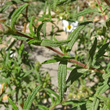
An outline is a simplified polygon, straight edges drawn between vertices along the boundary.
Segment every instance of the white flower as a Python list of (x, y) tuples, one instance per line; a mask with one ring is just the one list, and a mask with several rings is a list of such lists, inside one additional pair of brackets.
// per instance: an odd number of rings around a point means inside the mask
[(61, 21), (62, 19), (62, 17), (60, 16)]
[(62, 20), (63, 28), (64, 31), (70, 33), (74, 31), (77, 27), (78, 25), (78, 21), (72, 22), (71, 23), (66, 20)]
[(2, 84), (0, 84), (0, 90), (2, 88)]

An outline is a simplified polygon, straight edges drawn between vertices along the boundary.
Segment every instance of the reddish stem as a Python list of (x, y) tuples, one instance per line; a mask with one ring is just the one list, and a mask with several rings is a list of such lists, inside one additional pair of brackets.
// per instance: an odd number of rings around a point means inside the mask
[(99, 0), (97, 0), (98, 5), (103, 15), (102, 15), (106, 23), (106, 18), (104, 14), (103, 13), (102, 7), (101, 6)]
[[(75, 63), (80, 66), (88, 69), (87, 65), (77, 61), (73, 59), (69, 59), (70, 62)], [(64, 54), (53, 48), (48, 46), (45, 47), (57, 53), (62, 56), (66, 56)], [(28, 36), (17, 31), (17, 32), (15, 33), (19, 35), (30, 39), (35, 39)], [(96, 69), (97, 68), (90, 68), (90, 70), (93, 70), (99, 72), (103, 74), (104, 72), (104, 71)]]
[(16, 34), (20, 35), (21, 36), (25, 37), (29, 39), (35, 39), (33, 38), (32, 38), (22, 33), (17, 31)]

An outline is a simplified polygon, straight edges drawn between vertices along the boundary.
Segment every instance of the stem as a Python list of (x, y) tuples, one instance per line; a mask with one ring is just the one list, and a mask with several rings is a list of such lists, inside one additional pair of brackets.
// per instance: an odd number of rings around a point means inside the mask
[[(69, 59), (70, 62), (75, 63), (80, 66), (85, 68), (88, 69), (88, 67), (87, 66), (87, 65), (73, 59)], [(66, 56), (64, 54), (57, 50), (51, 47), (47, 46), (45, 47), (55, 52), (56, 53), (57, 53), (62, 56)], [(19, 35), (30, 39), (35, 39), (28, 36), (17, 31), (17, 32), (15, 33)], [(103, 74), (104, 72), (104, 71), (96, 69), (97, 68), (89, 68), (91, 70), (93, 70), (99, 72)]]
[(21, 36), (25, 37), (29, 39), (35, 39), (33, 38), (32, 38), (22, 33), (17, 31), (16, 34), (20, 35)]
[(104, 14), (103, 13), (102, 7), (101, 6), (99, 0), (97, 0), (98, 5), (103, 15), (102, 15), (106, 23), (106, 18)]

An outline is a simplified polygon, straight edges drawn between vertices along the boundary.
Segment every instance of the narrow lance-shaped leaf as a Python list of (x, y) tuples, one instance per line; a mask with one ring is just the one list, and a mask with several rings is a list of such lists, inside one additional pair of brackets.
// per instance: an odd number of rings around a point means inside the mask
[(41, 23), (38, 27), (37, 32), (37, 36), (38, 40), (41, 40), (40, 35), (41, 29), (44, 23)]
[(105, 53), (107, 48), (108, 48), (109, 43), (104, 44), (102, 47), (101, 47), (97, 53), (95, 58), (97, 59), (104, 55), (104, 53)]
[(9, 97), (8, 96), (8, 100), (14, 110), (19, 110), (17, 107)]
[(64, 92), (66, 87), (66, 82), (67, 68), (67, 61), (61, 61), (58, 68), (58, 83), (59, 97), (59, 101), (62, 102), (64, 96)]
[(84, 72), (88, 70), (87, 69), (83, 70), (81, 69), (83, 68), (74, 68), (71, 72), (66, 82), (67, 83), (71, 83), (72, 84), (75, 80), (79, 80), (77, 79), (82, 75), (83, 75)]
[(0, 13), (2, 13), (6, 11), (12, 4), (12, 2), (11, 1), (7, 1), (4, 3), (6, 4), (1, 7), (0, 8)]
[(92, 110), (97, 110), (98, 108), (99, 102), (99, 98), (98, 100), (97, 95), (103, 94), (104, 92), (110, 88), (109, 85), (110, 82), (108, 78), (107, 80), (105, 80), (103, 85), (98, 88), (96, 92), (95, 97), (92, 104)]
[[(80, 106), (86, 103), (86, 101), (82, 101), (72, 100), (68, 100), (70, 101), (66, 101), (61, 104), (64, 105), (73, 105), (73, 108)], [(71, 108), (71, 110), (72, 110), (72, 109)]]
[(16, 20), (22, 12), (28, 5), (27, 3), (23, 5), (18, 8), (13, 14), (11, 18), (11, 28), (14, 29), (16, 27), (14, 27)]
[(58, 59), (54, 58), (55, 59), (50, 59), (43, 62), (41, 63), (44, 64), (55, 63), (59, 61)]
[(46, 88), (43, 90), (45, 90), (51, 94), (53, 94), (58, 100), (59, 97), (57, 93), (51, 90), (51, 89)]
[(41, 88), (41, 85), (40, 85), (36, 88), (35, 88), (31, 94), (32, 95), (29, 95), (25, 103), (24, 104), (23, 110), (29, 110), (34, 99), (36, 94), (37, 94), (37, 91), (38, 93)]
[(77, 39), (80, 32), (85, 26), (83, 24), (82, 26), (78, 26), (69, 36), (69, 37), (67, 38), (72, 40), (68, 43), (68, 47), (67, 49), (69, 52), (72, 48)]
[(37, 105), (39, 109), (40, 110), (50, 110), (44, 105)]
[(29, 29), (32, 36), (35, 37), (35, 34), (33, 30), (33, 23), (34, 17), (32, 17), (30, 22), (29, 25)]
[(74, 17), (75, 18), (86, 15), (86, 14), (94, 12), (97, 12), (97, 10), (89, 8), (88, 8), (84, 10), (79, 12), (80, 13), (75, 14)]
[(94, 42), (88, 54), (87, 59), (87, 66), (90, 68), (91, 65), (93, 60), (93, 56), (94, 56), (97, 44), (97, 38), (95, 38)]
[(70, 40), (66, 40), (58, 41), (53, 41), (48, 39), (44, 39), (41, 44), (41, 46), (46, 46), (55, 47), (63, 45), (69, 42), (70, 42)]
[(72, 59), (74, 58), (70, 56), (58, 57), (60, 56), (55, 56), (55, 58), (47, 60), (43, 62), (42, 63), (42, 64), (55, 63), (60, 61), (64, 61), (65, 58), (65, 60)]
[(43, 35), (45, 39), (46, 37), (46, 21), (43, 25), (42, 30), (43, 28)]
[(16, 40), (14, 40), (8, 47), (6, 50), (7, 51), (13, 47), (16, 42)]

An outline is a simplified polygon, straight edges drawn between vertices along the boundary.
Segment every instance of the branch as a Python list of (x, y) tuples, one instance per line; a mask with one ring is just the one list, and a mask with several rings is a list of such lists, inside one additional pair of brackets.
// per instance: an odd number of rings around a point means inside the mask
[[(88, 69), (88, 67), (87, 66), (87, 65), (73, 59), (69, 59), (70, 62), (75, 63), (80, 66), (85, 68)], [(53, 48), (48, 46), (45, 47), (55, 52), (56, 53), (57, 53), (62, 56), (66, 56), (64, 54)], [(30, 39), (35, 39), (33, 38), (32, 38), (24, 34), (17, 31), (17, 32), (15, 33), (19, 35)], [(89, 68), (91, 70), (93, 70), (99, 72), (103, 74), (104, 72), (104, 71), (96, 69), (97, 68)]]
[(33, 38), (32, 38), (22, 33), (17, 31), (16, 34), (17, 34), (26, 38), (31, 39), (35, 39)]

